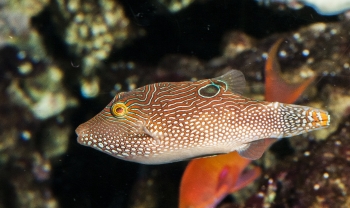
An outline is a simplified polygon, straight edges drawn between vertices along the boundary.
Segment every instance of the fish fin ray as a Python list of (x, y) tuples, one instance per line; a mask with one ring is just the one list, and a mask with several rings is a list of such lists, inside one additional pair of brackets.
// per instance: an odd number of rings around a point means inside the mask
[(245, 171), (245, 172), (241, 174), (236, 183), (234, 187), (231, 188), (229, 192), (232, 193), (241, 189), (249, 184), (253, 181), (258, 177), (261, 175), (261, 168), (257, 167), (254, 167), (253, 169)]
[(315, 80), (316, 76), (314, 75), (303, 81), (299, 83), (295, 83), (293, 84), (288, 82), (282, 78), (280, 66), (277, 59), (277, 52), (279, 47), (283, 40), (284, 39), (279, 39), (270, 49), (268, 53), (268, 57), (266, 61), (265, 68), (265, 100), (270, 101), (275, 101), (287, 103), (294, 103), (313, 81)]
[(237, 150), (239, 154), (243, 157), (253, 160), (259, 159), (263, 154), (269, 147), (272, 143), (276, 141), (278, 139), (269, 138), (265, 138), (267, 139), (263, 139), (255, 141), (249, 143), (243, 147)]
[(235, 70), (233, 69), (223, 75), (212, 79), (212, 81), (216, 81), (219, 82), (224, 83), (226, 88), (224, 89), (241, 95), (242, 95), (244, 91), (246, 80), (245, 82), (245, 78), (242, 72), (238, 70)]

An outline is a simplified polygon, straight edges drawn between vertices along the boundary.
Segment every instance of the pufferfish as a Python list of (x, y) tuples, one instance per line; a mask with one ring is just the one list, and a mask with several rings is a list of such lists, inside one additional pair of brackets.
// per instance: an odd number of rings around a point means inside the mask
[(113, 99), (101, 112), (85, 123), (81, 124), (76, 130), (78, 143), (89, 146), (120, 159), (145, 164), (162, 164), (204, 156), (220, 154), (236, 151), (242, 156), (251, 159), (259, 159), (273, 140), (264, 138), (277, 138), (290, 137), (307, 132), (327, 127), (330, 123), (330, 115), (325, 111), (311, 107), (273, 102), (260, 101), (241, 96), (245, 85), (245, 79), (243, 73), (237, 70), (232, 70), (223, 75), (215, 78), (196, 81), (174, 82), (165, 82), (150, 84), (128, 92), (120, 92)]

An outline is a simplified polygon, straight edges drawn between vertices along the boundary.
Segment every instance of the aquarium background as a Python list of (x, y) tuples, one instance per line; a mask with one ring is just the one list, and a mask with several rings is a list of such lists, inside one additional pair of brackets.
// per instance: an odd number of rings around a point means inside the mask
[(180, 179), (188, 161), (159, 165), (142, 165), (117, 159), (98, 151), (78, 144), (76, 140), (75, 128), (101, 111), (118, 92), (131, 90), (144, 85), (156, 82), (196, 80), (220, 75), (229, 68), (241, 70), (248, 81), (244, 96), (264, 100), (264, 66), (268, 49), (279, 39), (284, 39), (277, 54), (284, 79), (294, 83), (301, 82), (314, 73), (318, 76), (296, 103), (328, 110), (332, 119), (330, 128), (276, 142), (262, 158), (252, 163), (262, 168), (263, 173), (254, 183), (224, 199), (217, 207), (347, 207), (350, 203), (349, 185), (350, 157), (349, 139), (350, 133), (350, 23), (346, 5), (341, 5), (328, 13), (312, 4), (303, 5), (296, 1), (206, 0), (0, 0), (0, 207), (8, 208), (27, 207), (91, 207), (170, 208), (178, 206)]

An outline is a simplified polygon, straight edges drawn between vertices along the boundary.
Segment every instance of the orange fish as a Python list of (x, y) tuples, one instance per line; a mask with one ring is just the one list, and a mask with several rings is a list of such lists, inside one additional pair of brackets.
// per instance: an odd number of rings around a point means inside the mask
[[(251, 160), (241, 157), (235, 152), (231, 152), (231, 153), (214, 157), (197, 159), (190, 162), (187, 167), (182, 178), (180, 189), (180, 208), (207, 208), (214, 207), (228, 194), (236, 191), (245, 186), (257, 178), (261, 172), (260, 168), (256, 167), (246, 172), (242, 172), (250, 162)], [(278, 47), (283, 40), (278, 40), (271, 48), (268, 54), (268, 58), (265, 65), (265, 99), (268, 101), (275, 101), (289, 103), (294, 103), (315, 78), (314, 76), (301, 83), (295, 84), (291, 84), (282, 79), (279, 65), (276, 56)], [(268, 148), (276, 139), (265, 139), (264, 148)]]
[(265, 66), (265, 100), (270, 102), (275, 101), (287, 103), (294, 103), (298, 98), (307, 88), (314, 80), (317, 76), (312, 76), (305, 81), (300, 83), (292, 84), (285, 81), (281, 76), (281, 72), (279, 64), (276, 60), (277, 59), (276, 55), (279, 46), (283, 39), (280, 39), (273, 45), (269, 51)]
[(196, 159), (191, 161), (187, 167), (182, 178), (180, 190), (180, 208), (207, 208), (214, 207), (228, 194), (236, 191), (244, 187), (258, 177), (261, 173), (260, 168), (256, 167), (243, 173), (243, 171), (250, 162), (250, 159), (243, 158), (236, 152), (231, 152), (231, 153), (214, 157)]

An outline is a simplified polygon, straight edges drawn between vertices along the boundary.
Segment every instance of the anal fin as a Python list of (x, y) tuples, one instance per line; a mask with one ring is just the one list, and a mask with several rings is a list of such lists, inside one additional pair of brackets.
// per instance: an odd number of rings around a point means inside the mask
[(253, 160), (259, 159), (263, 154), (269, 147), (272, 143), (273, 143), (278, 139), (270, 138), (265, 138), (267, 139), (263, 139), (251, 142), (242, 148), (237, 150), (239, 154), (243, 157)]

